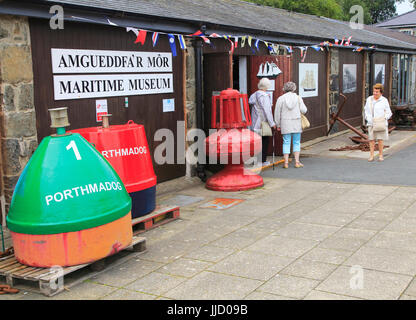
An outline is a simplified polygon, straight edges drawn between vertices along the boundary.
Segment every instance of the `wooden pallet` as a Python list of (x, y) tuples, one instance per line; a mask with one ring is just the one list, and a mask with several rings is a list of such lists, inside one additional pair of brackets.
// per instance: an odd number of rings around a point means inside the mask
[(51, 268), (42, 268), (30, 267), (22, 264), (17, 261), (14, 254), (0, 259), (0, 282), (5, 279), (5, 282), (9, 285), (20, 289), (38, 292), (50, 297), (55, 295), (87, 279), (104, 272), (106, 268), (113, 267), (121, 264), (132, 258), (131, 251), (143, 253), (146, 251), (146, 239), (143, 237), (134, 236), (131, 245), (116, 254), (91, 263), (57, 269)]
[(159, 206), (152, 212), (144, 216), (136, 218), (132, 220), (133, 230), (133, 234), (136, 235), (164, 224), (172, 221), (180, 217), (180, 210), (178, 206)]

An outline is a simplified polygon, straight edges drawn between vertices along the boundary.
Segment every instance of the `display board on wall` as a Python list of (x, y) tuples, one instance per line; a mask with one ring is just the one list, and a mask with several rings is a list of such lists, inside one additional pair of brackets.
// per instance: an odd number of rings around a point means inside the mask
[(355, 64), (344, 64), (343, 67), (343, 93), (353, 93), (357, 91), (357, 65)]
[(145, 52), (125, 51), (91, 50), (59, 49), (53, 48), (51, 50), (54, 89), (54, 99), (59, 100), (126, 96), (169, 93), (173, 93), (172, 53), (163, 52)]
[(380, 83), (384, 85), (385, 85), (385, 75), (386, 65), (384, 64), (375, 64), (374, 75), (374, 83)]
[(299, 94), (302, 98), (313, 97), (318, 97), (318, 64), (312, 63), (299, 63)]

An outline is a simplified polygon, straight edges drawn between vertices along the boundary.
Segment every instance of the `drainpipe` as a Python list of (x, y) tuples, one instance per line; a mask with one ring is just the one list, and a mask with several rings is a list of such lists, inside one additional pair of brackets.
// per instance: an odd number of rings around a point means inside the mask
[(372, 95), (372, 88), (374, 84), (374, 73), (373, 75), (374, 69), (373, 71), (374, 67), (373, 65), (374, 61), (374, 56), (373, 56), (375, 52), (376, 51), (372, 50), (369, 52), (370, 68), (369, 66), (370, 79), (369, 83), (370, 87), (369, 90), (369, 94)]
[[(202, 44), (200, 39), (195, 39), (194, 45), (195, 47), (195, 68), (196, 90), (196, 115), (197, 125), (196, 123), (198, 129), (204, 130), (203, 116), (204, 112), (203, 100), (202, 75), (203, 70), (202, 59)], [(207, 178), (205, 171), (205, 166), (198, 162), (196, 167), (198, 177), (205, 183)]]

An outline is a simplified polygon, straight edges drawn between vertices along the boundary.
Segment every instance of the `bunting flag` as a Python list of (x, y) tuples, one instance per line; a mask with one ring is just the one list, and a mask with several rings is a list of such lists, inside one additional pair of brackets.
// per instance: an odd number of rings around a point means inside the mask
[(199, 30), (194, 33), (187, 36), (205, 36), (205, 34), (201, 31)]
[(176, 49), (175, 38), (173, 34), (168, 34), (169, 42), (171, 49), (173, 57), (177, 56)]
[(251, 48), (252, 37), (250, 36), (248, 36), (248, 44)]
[(178, 38), (181, 49), (184, 50), (186, 49), (186, 45), (185, 40), (183, 36), (184, 35), (178, 35)]
[(335, 45), (338, 45), (339, 43), (339, 41), (336, 37), (335, 39)]
[(133, 28), (129, 27), (127, 27), (126, 30), (126, 32), (133, 31), (135, 33), (136, 37), (137, 37), (139, 33), (138, 29)]
[(152, 39), (153, 47), (155, 47), (158, 41), (159, 37), (159, 33), (157, 32), (153, 32)]
[(215, 33), (213, 33), (208, 37), (217, 38), (221, 37), (221, 36)]
[(276, 53), (275, 46), (273, 44), (267, 43), (266, 44), (269, 50), (269, 54), (273, 55), (277, 55), (278, 54), (278, 50)]
[(201, 36), (201, 37), (204, 41), (206, 44), (210, 44), (212, 42), (208, 39), (209, 38), (205, 36)]
[(346, 46), (350, 46), (350, 42), (352, 38), (352, 37), (351, 35), (348, 39), (346, 44), (344, 45)]
[(234, 38), (234, 48), (237, 48), (238, 47), (238, 43), (239, 37), (237, 36), (235, 37)]
[(259, 39), (258, 38), (255, 42), (255, 46), (257, 50), (259, 50), (259, 46), (258, 48), (259, 43)]
[(313, 46), (311, 46), (314, 50), (319, 51), (323, 51), (324, 50), (321, 46), (315, 45)]
[(345, 37), (343, 37), (341, 42), (340, 45), (341, 46), (343, 46), (345, 39)]
[(107, 20), (107, 21), (109, 25), (118, 26), (118, 25), (112, 22), (108, 19)]
[(293, 47), (291, 46), (287, 46), (285, 47), (288, 53), (291, 54), (293, 53)]
[(301, 62), (304, 62), (305, 60), (308, 48), (309, 47), (299, 47), (301, 51)]
[(143, 46), (146, 40), (147, 31), (145, 30), (140, 30), (134, 43), (136, 44), (137, 43), (141, 43)]
[(245, 46), (246, 36), (243, 36), (241, 39), (241, 47), (244, 47)]

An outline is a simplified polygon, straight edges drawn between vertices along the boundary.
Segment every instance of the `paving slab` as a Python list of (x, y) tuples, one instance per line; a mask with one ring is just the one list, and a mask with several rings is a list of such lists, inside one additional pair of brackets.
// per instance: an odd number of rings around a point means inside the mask
[(258, 287), (257, 291), (284, 296), (290, 297), (298, 299), (302, 299), (314, 289), (319, 283), (319, 281), (287, 275), (278, 274), (259, 288)]
[(414, 276), (416, 273), (416, 253), (406, 251), (371, 247), (366, 245), (361, 248), (343, 263), (348, 266), (358, 265), (367, 269), (376, 270)]
[(160, 268), (163, 264), (161, 263), (148, 261), (140, 259), (133, 259), (122, 265), (117, 267), (106, 270), (102, 273), (96, 276), (93, 276), (90, 280), (94, 282), (106, 285), (117, 287), (122, 287)]
[(383, 231), (379, 233), (372, 239), (367, 243), (367, 246), (380, 248), (384, 248), (400, 250), (407, 251), (416, 252), (416, 236), (407, 234), (393, 232), (387, 231)]
[(412, 296), (416, 298), (416, 281), (414, 278), (404, 293), (405, 295)]
[(262, 253), (254, 252), (240, 251), (226, 258), (220, 262), (208, 268), (208, 270), (231, 275), (239, 276), (252, 279), (266, 281), (275, 275), (286, 266), (290, 264), (293, 260), (293, 258), (274, 256)]
[(317, 280), (323, 280), (329, 276), (337, 267), (337, 265), (314, 261), (308, 260), (303, 258), (298, 260), (297, 260), (282, 270), (279, 274), (283, 274), (300, 277)]
[(317, 290), (313, 290), (303, 299), (306, 300), (362, 300), (362, 299), (355, 297), (350, 297), (348, 296), (335, 294)]
[(154, 295), (150, 295), (134, 291), (123, 289), (117, 289), (119, 290), (113, 292), (108, 295), (100, 299), (103, 300), (154, 300), (158, 297)]
[(187, 258), (204, 261), (209, 262), (217, 262), (225, 258), (230, 255), (236, 251), (237, 250), (229, 248), (225, 248), (209, 245), (205, 245), (195, 250), (190, 252), (183, 257)]
[(405, 289), (406, 289), (412, 278), (411, 276), (397, 274), (365, 269), (362, 270), (362, 282), (356, 281), (361, 274), (347, 266), (340, 266), (325, 280), (321, 284), (316, 287), (316, 290), (323, 291), (336, 294), (365, 299), (384, 300), (398, 299)]
[(340, 227), (319, 225), (308, 224), (295, 222), (287, 225), (281, 228), (277, 231), (272, 234), (275, 235), (292, 238), (303, 239), (315, 240), (319, 241), (323, 240), (338, 231)]
[(189, 278), (206, 269), (212, 265), (211, 263), (198, 260), (189, 259), (183, 258), (179, 259), (175, 261), (165, 265), (158, 270), (158, 272), (167, 274), (172, 275), (185, 277)]
[(263, 253), (282, 256), (297, 258), (301, 256), (311, 249), (319, 244), (319, 242), (314, 240), (309, 240), (289, 238), (277, 236), (270, 235), (258, 241), (245, 249), (247, 251), (261, 252)]
[(339, 265), (343, 263), (346, 259), (352, 255), (351, 251), (322, 248), (318, 247), (314, 248), (303, 256), (303, 259), (308, 260), (321, 262), (325, 262), (331, 264)]
[(132, 291), (136, 291), (147, 294), (159, 296), (174, 288), (187, 279), (183, 277), (181, 277), (163, 274), (158, 272), (153, 272), (135, 281), (124, 287), (124, 288)]
[(252, 293), (245, 297), (245, 300), (286, 300), (296, 300), (295, 298), (291, 298), (277, 295), (272, 294), (263, 292), (258, 292), (256, 291)]
[(233, 276), (211, 272), (203, 271), (203, 272), (184, 282), (175, 288), (167, 292), (162, 296), (169, 298), (183, 300), (240, 300), (259, 287), (263, 283), (262, 281)]

